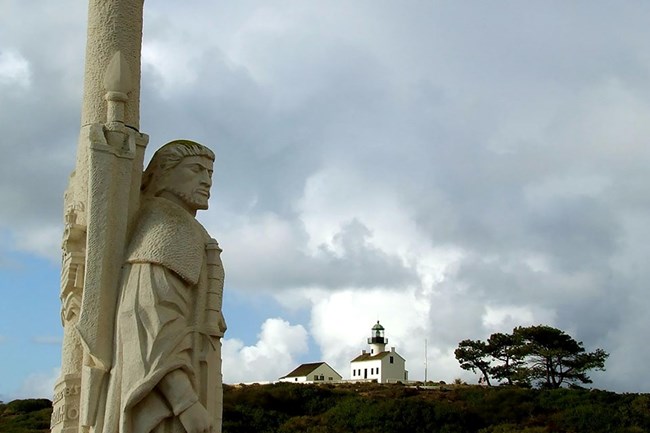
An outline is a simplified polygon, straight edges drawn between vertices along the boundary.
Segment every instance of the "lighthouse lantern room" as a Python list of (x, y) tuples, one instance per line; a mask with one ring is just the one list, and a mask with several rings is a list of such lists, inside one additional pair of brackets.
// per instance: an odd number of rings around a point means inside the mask
[(367, 342), (370, 346), (371, 350), (371, 355), (379, 354), (385, 351), (385, 347), (388, 342), (387, 338), (384, 337), (384, 328), (379, 321), (372, 327), (372, 333), (370, 338), (368, 338)]

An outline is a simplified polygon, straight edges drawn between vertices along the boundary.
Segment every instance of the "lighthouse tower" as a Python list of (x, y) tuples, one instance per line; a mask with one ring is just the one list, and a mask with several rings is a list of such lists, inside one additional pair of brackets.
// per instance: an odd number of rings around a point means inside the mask
[(378, 320), (377, 322), (372, 328), (371, 337), (367, 339), (367, 341), (371, 348), (370, 354), (375, 355), (379, 354), (385, 351), (385, 348), (388, 342), (387, 338), (384, 337), (384, 328)]

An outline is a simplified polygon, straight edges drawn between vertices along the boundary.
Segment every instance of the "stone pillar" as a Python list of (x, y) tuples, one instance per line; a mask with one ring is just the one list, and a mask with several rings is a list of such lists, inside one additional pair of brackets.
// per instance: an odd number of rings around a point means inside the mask
[[(83, 287), (85, 264), (85, 249), (86, 231), (84, 226), (77, 223), (78, 215), (82, 210), (80, 204), (67, 203), (65, 218), (65, 227), (63, 243), (63, 254), (61, 280), (61, 319), (64, 330), (62, 349), (62, 361), (61, 374), (54, 387), (53, 402), (53, 411), (51, 421), (51, 432), (56, 433), (77, 433), (80, 412), (81, 368), (83, 356), (83, 350), (79, 336), (75, 329), (79, 316)], [(71, 195), (66, 195), (66, 201), (70, 200)]]
[[(89, 359), (88, 345), (78, 327), (88, 330), (93, 324), (89, 317), (98, 311), (95, 340), (100, 339), (105, 346), (112, 344), (112, 330), (102, 314), (112, 319), (111, 305), (115, 303), (115, 292), (127, 231), (126, 223), (114, 224), (114, 220), (129, 222), (138, 205), (140, 180), (145, 147), (149, 137), (139, 132), (140, 70), (144, 0), (89, 0), (87, 39), (81, 124), (75, 170), (71, 175), (64, 200), (65, 218), (61, 280), (62, 323), (64, 330), (61, 375), (55, 384), (51, 428), (52, 433), (77, 433), (81, 431), (80, 422), (88, 408), (88, 390), (92, 383), (82, 372), (85, 360)], [(104, 264), (107, 269), (102, 273)]]
[(129, 94), (125, 109), (125, 118), (124, 125), (139, 131), (140, 76), (141, 53), (143, 18), (143, 0), (89, 0), (88, 24), (84, 82), (84, 94), (81, 121), (82, 126), (97, 123), (105, 123), (107, 116), (107, 106), (104, 98), (106, 93), (103, 82), (107, 66), (116, 52), (121, 52), (128, 65), (132, 75), (130, 79), (133, 86)]

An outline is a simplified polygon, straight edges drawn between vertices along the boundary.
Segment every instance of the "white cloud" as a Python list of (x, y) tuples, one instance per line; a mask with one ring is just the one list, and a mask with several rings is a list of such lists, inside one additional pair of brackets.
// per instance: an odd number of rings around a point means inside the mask
[(297, 366), (296, 357), (307, 352), (307, 333), (302, 325), (292, 325), (283, 319), (273, 318), (266, 320), (262, 325), (257, 344), (250, 346), (245, 346), (239, 339), (224, 339), (222, 348), (223, 368), (223, 377), (224, 383), (234, 383), (260, 381), (273, 381), (287, 373)]
[(29, 229), (16, 230), (14, 240), (16, 250), (32, 253), (38, 256), (45, 257), (56, 263), (61, 260), (62, 225), (45, 225), (47, 226), (33, 227)]
[[(233, 225), (227, 228), (219, 240), (225, 250), (223, 259), (227, 261), (229, 276), (246, 285), (259, 284), (265, 280), (279, 273), (287, 272), (287, 262), (300, 253), (299, 249), (301, 244), (300, 233), (290, 222), (272, 213), (247, 215), (237, 221), (237, 225)], [(255, 272), (251, 272), (249, 263), (256, 263)], [(253, 280), (247, 284), (248, 280)]]
[(336, 242), (336, 235), (343, 225), (353, 220), (358, 220), (372, 232), (372, 236), (369, 240), (373, 245), (386, 251), (404, 253), (414, 242), (423, 240), (413, 222), (413, 217), (409, 214), (410, 210), (385, 183), (380, 183), (377, 177), (371, 178), (351, 167), (345, 162), (339, 162), (315, 173), (307, 179), (303, 197), (295, 204), (309, 237), (309, 247), (314, 250), (325, 244), (338, 252), (342, 246)]
[(8, 88), (15, 86), (22, 88), (29, 88), (31, 81), (31, 72), (29, 64), (27, 60), (17, 52), (11, 51), (0, 51), (0, 86), (5, 86)]
[(54, 384), (60, 375), (60, 368), (55, 368), (48, 372), (38, 372), (28, 375), (21, 386), (14, 394), (16, 394), (11, 398), (19, 398), (23, 399), (28, 398), (46, 398), (51, 399), (54, 388)]
[(142, 62), (143, 68), (151, 68), (162, 80), (162, 85), (160, 90), (162, 94), (168, 94), (173, 90), (176, 92), (188, 87), (195, 83), (197, 78), (197, 71), (192, 67), (196, 62), (195, 58), (198, 54), (191, 44), (178, 39), (179, 34), (174, 34), (175, 38), (168, 40), (150, 40), (143, 44), (142, 53)]

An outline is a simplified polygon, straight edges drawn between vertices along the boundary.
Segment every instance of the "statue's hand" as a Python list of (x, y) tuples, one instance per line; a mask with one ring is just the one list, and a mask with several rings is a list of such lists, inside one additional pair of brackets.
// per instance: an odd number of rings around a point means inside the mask
[(200, 402), (196, 402), (180, 413), (179, 418), (187, 433), (211, 433), (214, 431), (207, 411)]

